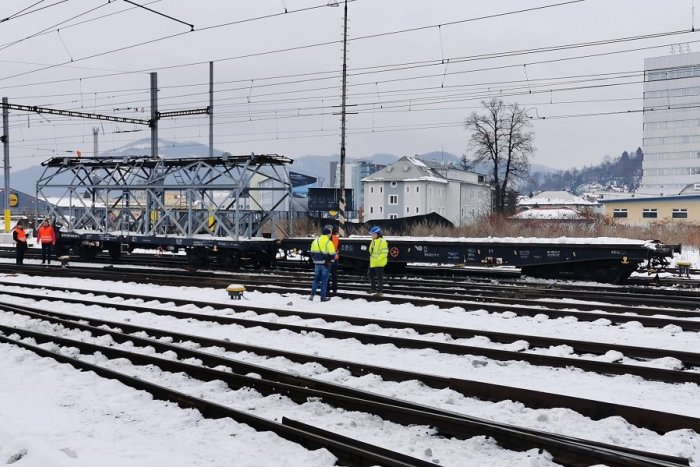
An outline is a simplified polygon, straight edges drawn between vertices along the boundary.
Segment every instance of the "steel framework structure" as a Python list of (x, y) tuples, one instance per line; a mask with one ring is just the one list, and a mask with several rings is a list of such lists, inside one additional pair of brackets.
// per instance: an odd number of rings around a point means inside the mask
[[(42, 163), (45, 169), (36, 186), (37, 198), (45, 201), (51, 206), (46, 215), (62, 223), (67, 231), (92, 231), (123, 236), (144, 236), (198, 238), (226, 238), (235, 239), (257, 237), (268, 222), (272, 223), (272, 236), (276, 234), (274, 222), (286, 214), (291, 228), (291, 210), (285, 207), (286, 200), (291, 208), (292, 187), (287, 166), (293, 160), (276, 154), (237, 156), (225, 154), (219, 157), (165, 159), (160, 157), (94, 158), (56, 157)], [(263, 203), (258, 196), (264, 192), (276, 193), (271, 202)], [(254, 182), (268, 181), (263, 188)]]

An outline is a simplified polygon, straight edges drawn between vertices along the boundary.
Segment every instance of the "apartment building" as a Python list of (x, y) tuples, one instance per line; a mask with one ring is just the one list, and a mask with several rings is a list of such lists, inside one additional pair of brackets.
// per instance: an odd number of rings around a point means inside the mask
[(492, 212), (492, 187), (484, 181), (484, 176), (473, 172), (463, 170), (450, 164), (445, 165), (434, 162), (423, 161), (416, 157), (402, 157), (401, 159), (363, 179), (364, 191), (364, 211), (366, 220), (381, 219), (392, 219), (432, 213), (437, 213), (457, 226), (464, 225)]

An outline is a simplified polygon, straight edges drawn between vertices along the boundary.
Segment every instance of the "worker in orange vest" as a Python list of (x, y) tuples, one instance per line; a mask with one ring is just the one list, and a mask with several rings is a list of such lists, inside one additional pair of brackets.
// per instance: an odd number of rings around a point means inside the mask
[(13, 240), (16, 244), (16, 265), (22, 265), (25, 253), (27, 249), (27, 235), (24, 229), (24, 221), (20, 219), (13, 230)]
[(54, 228), (50, 224), (48, 219), (45, 218), (38, 230), (37, 237), (38, 241), (41, 242), (42, 248), (42, 264), (50, 264), (51, 260), (52, 249), (56, 242), (56, 238)]

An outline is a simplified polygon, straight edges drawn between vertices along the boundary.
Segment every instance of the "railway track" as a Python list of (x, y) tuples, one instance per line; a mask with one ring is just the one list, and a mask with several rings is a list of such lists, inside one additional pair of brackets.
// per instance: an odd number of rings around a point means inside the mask
[[(358, 283), (343, 284), (338, 296), (352, 299), (363, 298), (369, 301), (386, 301), (393, 304), (411, 303), (417, 305), (432, 305), (447, 309), (457, 307), (470, 311), (485, 310), (492, 313), (514, 313), (519, 316), (545, 316), (551, 319), (571, 317), (581, 321), (594, 321), (605, 319), (616, 325), (637, 322), (648, 327), (663, 328), (670, 325), (677, 326), (686, 331), (700, 331), (700, 314), (693, 294), (657, 296), (652, 297), (645, 293), (639, 295), (601, 292), (595, 294), (596, 302), (587, 304), (579, 301), (571, 301), (499, 297), (494, 295), (502, 293), (502, 288), (494, 292), (488, 290), (478, 295), (472, 292), (468, 283), (461, 289), (457, 287), (437, 293), (432, 291), (436, 286), (431, 286), (428, 291), (418, 285), (411, 287), (398, 287), (388, 286), (383, 297), (368, 296), (364, 292), (366, 286)], [(176, 276), (168, 275), (168, 271), (150, 269), (140, 270), (107, 267), (103, 269), (79, 267), (65, 269), (34, 266), (25, 266), (21, 271), (31, 275), (58, 277), (78, 277), (111, 281), (135, 281), (162, 285), (224, 288), (233, 281), (243, 281), (248, 290), (255, 290), (267, 292), (308, 294), (308, 282), (257, 274), (226, 274), (179, 272)], [(12, 265), (0, 264), (0, 272), (14, 273), (18, 270)], [(541, 297), (548, 291), (537, 288), (532, 294)], [(648, 306), (658, 300), (668, 306), (662, 307)], [(525, 289), (509, 293), (527, 295), (529, 290)], [(606, 303), (607, 299), (625, 304)], [(586, 293), (595, 293), (589, 288)]]
[[(690, 301), (700, 298), (700, 293), (689, 292), (686, 287), (700, 287), (700, 281), (692, 280), (661, 279), (659, 284), (654, 284), (654, 278), (631, 278), (628, 285), (612, 287), (608, 285), (596, 284), (588, 285), (526, 279), (519, 279), (519, 272), (505, 269), (410, 266), (404, 271), (387, 277), (388, 286), (396, 287), (403, 286), (415, 288), (417, 280), (423, 281), (424, 285), (438, 290), (442, 289), (469, 288), (473, 292), (486, 292), (479, 295), (488, 296), (527, 298), (579, 298), (588, 300), (590, 292), (601, 296), (601, 290), (605, 291), (603, 295), (606, 302), (624, 304), (642, 304), (640, 300), (629, 299), (629, 294), (654, 295), (656, 305), (661, 305), (662, 300), (672, 297), (688, 296)], [(158, 256), (151, 254), (131, 254), (115, 261), (105, 254), (101, 254), (89, 262), (110, 265), (117, 268), (123, 266), (140, 266), (185, 269), (184, 275), (207, 275), (215, 271), (225, 274), (232, 274), (254, 282), (257, 278), (264, 276), (274, 283), (276, 278), (290, 278), (308, 277), (312, 272), (307, 263), (298, 261), (279, 261), (274, 269), (267, 271), (217, 269), (216, 263), (204, 271), (195, 272), (187, 268), (187, 258), (183, 255), (172, 255)], [(365, 274), (342, 270), (340, 281), (349, 284), (366, 281)], [(0, 247), (0, 257), (14, 258), (14, 249), (10, 247)], [(29, 250), (27, 258), (40, 259), (40, 252)], [(671, 306), (679, 307), (678, 299)], [(674, 287), (658, 288), (664, 284)], [(695, 308), (691, 302), (690, 307)]]
[[(598, 420), (612, 416), (621, 416), (635, 425), (662, 433), (684, 428), (689, 428), (700, 431), (700, 420), (692, 417), (618, 404), (614, 404), (551, 393), (530, 390), (450, 377), (444, 377), (349, 361), (329, 358), (248, 344), (230, 339), (222, 340), (180, 333), (174, 331), (134, 325), (129, 323), (104, 320), (92, 317), (80, 316), (80, 322), (96, 326), (105, 326), (132, 334), (139, 333), (158, 339), (170, 339), (202, 347), (221, 348), (231, 352), (244, 352), (269, 358), (284, 358), (303, 365), (310, 364), (318, 364), (330, 370), (344, 369), (357, 378), (376, 374), (386, 381), (404, 382), (417, 380), (430, 387), (438, 389), (450, 389), (469, 397), (475, 397), (488, 401), (514, 400), (532, 408), (541, 408), (564, 407), (578, 412), (594, 420)], [(65, 319), (74, 321), (78, 318), (74, 315), (47, 311), (31, 307), (14, 305), (12, 312), (61, 324)]]
[[(596, 420), (616, 415), (624, 417), (630, 423), (662, 433), (685, 428), (700, 431), (700, 419), (656, 410), (458, 378), (444, 377), (297, 352), (248, 344), (239, 340), (208, 338), (156, 327), (141, 327), (134, 324), (100, 319), (83, 312), (60, 313), (47, 311), (51, 306), (29, 306), (16, 303), (32, 299), (63, 301), (77, 306), (94, 306), (176, 319), (182, 322), (208, 322), (214, 325), (234, 325), (249, 329), (264, 328), (274, 332), (292, 332), (300, 336), (313, 335), (328, 339), (354, 339), (364, 345), (394, 345), (397, 349), (434, 350), (456, 356), (475, 355), (477, 359), (502, 362), (525, 361), (534, 366), (566, 369), (579, 368), (591, 373), (613, 375), (635, 375), (648, 381), (661, 381), (665, 384), (689, 383), (697, 385), (699, 355), (694, 353), (552, 337), (451, 327), (418, 322), (254, 306), (244, 302), (213, 303), (209, 301), (180, 300), (169, 297), (58, 286), (23, 285), (0, 280), (0, 293), (10, 299), (0, 305), (0, 309), (59, 324), (61, 320), (87, 326), (109, 327), (110, 331), (128, 333), (123, 339), (142, 337), (197, 346), (208, 346), (232, 352), (250, 352), (265, 358), (283, 357), (299, 364), (317, 364), (329, 369), (345, 369), (355, 377), (376, 375), (384, 381), (419, 381), (429, 388), (448, 388), (468, 397), (477, 397), (485, 401), (515, 400), (533, 408), (565, 407)], [(578, 303), (579, 297), (565, 304), (553, 297), (543, 300), (550, 285), (520, 283), (518, 287), (471, 280), (459, 280), (393, 278), (389, 289), (395, 293), (380, 298), (365, 296), (359, 276), (344, 276), (341, 297), (395, 303), (432, 304), (444, 308), (458, 308), (531, 316), (539, 314), (555, 317), (588, 317), (589, 322), (604, 317), (612, 322), (649, 321), (655, 328), (675, 324), (689, 331), (700, 322), (698, 311), (692, 304), (692, 291), (680, 291), (670, 294), (655, 288), (636, 293), (637, 288), (606, 287), (595, 299), (602, 301), (593, 305)], [(251, 290), (308, 294), (308, 279), (291, 278), (283, 272), (262, 276), (250, 273), (225, 274), (180, 272), (115, 268), (47, 268), (27, 266), (22, 271), (30, 274), (54, 276), (77, 276), (110, 281), (136, 281), (167, 285), (223, 288), (231, 282), (242, 282)], [(683, 370), (655, 369), (653, 359), (676, 358), (683, 366)], [(577, 356), (559, 357), (540, 353), (541, 348), (570, 346)], [(557, 294), (594, 292), (597, 288), (569, 286), (553, 290)], [(173, 310), (173, 306), (209, 307), (207, 313)], [(609, 353), (618, 353), (625, 357), (614, 362), (594, 360)], [(467, 345), (472, 338), (487, 338), (491, 343), (489, 347)], [(518, 350), (505, 350), (497, 347), (524, 341), (529, 344)], [(428, 295), (429, 288), (441, 290), (444, 298)], [(0, 265), (0, 271), (18, 272), (13, 266)], [(649, 307), (657, 298), (667, 307)], [(135, 300), (150, 302), (157, 300), (162, 304), (136, 304)], [(666, 458), (660, 460), (683, 463), (682, 459)], [(591, 311), (578, 311), (585, 306), (595, 306)], [(609, 293), (610, 300), (619, 303), (602, 303)], [(84, 297), (88, 293), (109, 298)], [(663, 465), (659, 464), (626, 464), (622, 462), (618, 465)], [(646, 307), (631, 305), (635, 300)], [(428, 287), (419, 287), (419, 282), (426, 282)], [(662, 312), (670, 316), (653, 316)], [(8, 338), (10, 329), (2, 331)], [(307, 431), (314, 432), (313, 427), (306, 426)], [(506, 298), (513, 302), (498, 303)]]
[[(466, 279), (483, 282), (497, 280), (504, 284), (509, 283), (518, 284), (522, 283), (520, 270), (514, 268), (433, 266), (409, 265), (397, 275), (413, 278), (435, 278), (442, 277), (452, 279)], [(191, 269), (186, 256), (169, 254), (159, 255), (144, 253), (132, 253), (115, 260), (105, 253), (100, 253), (95, 258), (82, 260), (76, 256), (73, 261), (79, 263), (83, 261), (91, 263), (137, 266), (153, 266), (173, 268)], [(657, 277), (653, 274), (646, 277), (639, 276), (630, 278), (626, 281), (626, 285), (639, 286), (658, 286), (662, 285), (686, 288), (700, 286), (700, 280), (675, 277), (679, 271), (673, 268), (667, 268), (667, 272), (672, 273), (674, 277)], [(311, 272), (307, 262), (295, 260), (277, 260), (274, 270), (276, 274), (283, 273), (299, 274), (301, 272)], [(0, 246), (0, 258), (14, 258), (14, 247)], [(227, 272), (233, 272), (230, 268), (219, 265), (214, 256), (212, 262), (206, 269)], [(37, 260), (41, 259), (40, 251), (36, 249), (29, 249), (25, 257)], [(343, 270), (342, 275), (355, 276), (357, 271), (349, 270)], [(550, 288), (566, 288), (566, 285), (557, 285), (549, 283)], [(700, 270), (691, 269), (689, 273), (695, 275), (700, 275)]]
[[(393, 344), (400, 348), (424, 348), (430, 346), (442, 352), (460, 354), (471, 353), (499, 360), (524, 359), (532, 364), (559, 367), (573, 366), (586, 370), (610, 374), (630, 374), (649, 379), (667, 382), (700, 382), (700, 373), (692, 371), (681, 372), (618, 363), (600, 362), (545, 356), (539, 358), (526, 352), (481, 348), (430, 339), (430, 335), (446, 336), (450, 340), (484, 337), (495, 343), (508, 344), (525, 340), (530, 346), (527, 350), (567, 345), (579, 354), (605, 355), (611, 352), (618, 352), (626, 357), (640, 362), (669, 357), (677, 359), (689, 370), (700, 366), (700, 354), (668, 349), (651, 349), (643, 347), (491, 331), (434, 325), (422, 323), (313, 312), (254, 306), (247, 304), (222, 304), (192, 300), (184, 300), (139, 294), (117, 293), (56, 286), (32, 285), (22, 285), (27, 291), (8, 290), (7, 286), (18, 287), (12, 283), (0, 281), (0, 294), (27, 299), (37, 298), (36, 290), (48, 290), (81, 294), (96, 294), (126, 300), (134, 300), (168, 302), (179, 306), (192, 305), (201, 308), (210, 308), (221, 312), (232, 311), (242, 314), (254, 312), (258, 319), (241, 318), (197, 312), (186, 312), (148, 306), (67, 296), (41, 296), (43, 300), (58, 301), (89, 306), (94, 305), (107, 306), (115, 309), (215, 322), (221, 324), (234, 324), (245, 327), (266, 326), (274, 330), (285, 329), (297, 332), (309, 331), (330, 337), (357, 339), (361, 342), (376, 344)], [(382, 334), (375, 336), (352, 331), (348, 332), (316, 326), (284, 324), (265, 321), (265, 315), (302, 318), (307, 321), (322, 320), (328, 323), (348, 323), (354, 326), (379, 328)], [(420, 335), (421, 339), (396, 338), (389, 335), (395, 329), (409, 329)], [(9, 304), (0, 298), (0, 303)]]
[[(380, 460), (381, 465), (431, 465), (366, 443), (358, 446), (348, 438), (342, 438), (346, 445), (338, 446), (338, 437), (324, 430), (299, 423), (284, 424), (275, 426), (235, 410), (222, 408), (204, 400), (190, 397), (174, 391), (100, 367), (19, 341), (18, 337), (45, 344), (50, 342), (63, 347), (76, 348), (82, 353), (100, 353), (111, 359), (125, 358), (137, 365), (155, 365), (164, 371), (181, 372), (205, 381), (222, 380), (232, 389), (251, 387), (263, 394), (282, 394), (299, 403), (311, 397), (317, 397), (336, 407), (375, 414), (399, 424), (424, 424), (437, 427), (439, 435), (463, 439), (479, 435), (492, 436), (503, 447), (516, 450), (527, 450), (535, 447), (548, 450), (556, 461), (569, 465), (588, 465), (602, 462), (608, 465), (688, 465), (687, 459), (650, 453), (505, 425), (380, 396), (303, 378), (293, 375), (250, 365), (146, 337), (141, 337), (105, 329), (105, 321), (99, 328), (84, 323), (81, 316), (64, 319), (30, 311), (23, 307), (3, 305), (4, 309), (73, 329), (91, 333), (92, 337), (109, 335), (116, 343), (132, 342), (135, 346), (153, 348), (160, 352), (174, 352), (179, 359), (197, 359), (202, 365), (194, 365), (160, 357), (86, 342), (14, 327), (0, 326), (3, 342), (12, 343), (77, 367), (94, 371), (103, 376), (120, 380), (128, 385), (149, 391), (157, 397), (178, 402), (182, 406), (200, 408), (206, 416), (230, 416), (255, 428), (272, 430), (284, 437), (290, 436), (283, 426), (292, 426), (304, 432), (294, 434), (303, 439), (304, 443), (320, 443), (344, 460), (361, 448), (363, 455), (362, 462)], [(131, 325), (126, 325), (130, 332), (148, 332)], [(233, 373), (206, 367), (229, 367)], [(198, 339), (194, 336), (168, 336), (174, 338)], [(309, 431), (318, 434), (322, 439), (309, 437)], [(252, 372), (259, 375), (253, 378), (244, 375)], [(337, 442), (332, 446), (328, 444), (328, 438)]]

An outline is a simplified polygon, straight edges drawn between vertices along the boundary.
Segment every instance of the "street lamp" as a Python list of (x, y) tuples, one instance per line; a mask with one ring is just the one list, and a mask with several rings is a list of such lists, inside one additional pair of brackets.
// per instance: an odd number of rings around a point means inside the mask
[[(346, 211), (345, 188), (345, 168), (346, 146), (346, 97), (347, 91), (347, 36), (348, 14), (348, 1), (344, 0), (344, 16), (343, 39), (343, 54), (342, 77), (341, 112), (341, 138), (340, 159), (339, 164), (340, 168), (339, 187), (338, 212), (339, 236), (345, 236), (346, 230)], [(339, 6), (338, 0), (329, 0), (327, 5), (333, 7)]]

